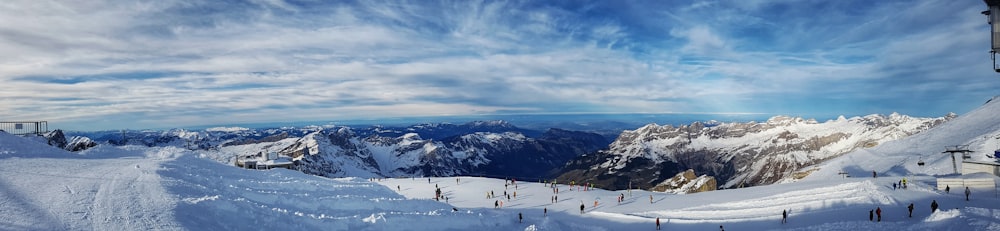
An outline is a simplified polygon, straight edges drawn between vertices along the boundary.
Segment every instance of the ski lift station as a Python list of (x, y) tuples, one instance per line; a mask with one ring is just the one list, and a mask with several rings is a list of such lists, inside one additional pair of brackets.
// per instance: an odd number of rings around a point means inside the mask
[(996, 162), (996, 154), (1000, 154), (1000, 150), (995, 151), (993, 156), (986, 155), (993, 158), (993, 161), (987, 160), (972, 160), (971, 155), (972, 151), (968, 149), (968, 145), (958, 145), (954, 146), (948, 146), (944, 152), (952, 156), (954, 166), (956, 163), (954, 158), (955, 154), (962, 154), (961, 175), (956, 177), (937, 178), (937, 186), (938, 190), (945, 190), (946, 187), (956, 188), (957, 189), (966, 187), (974, 189), (996, 189), (996, 183), (995, 179), (1000, 175), (1000, 162)]
[(280, 156), (275, 152), (259, 152), (256, 154), (242, 156), (236, 160), (236, 165), (239, 167), (245, 168), (262, 170), (276, 168), (283, 168), (290, 169), (294, 163), (290, 157), (284, 156)]

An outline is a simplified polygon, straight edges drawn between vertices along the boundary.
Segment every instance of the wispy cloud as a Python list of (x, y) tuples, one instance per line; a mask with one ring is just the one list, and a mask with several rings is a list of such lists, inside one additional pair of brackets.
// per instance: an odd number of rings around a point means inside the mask
[(593, 112), (683, 112), (853, 115), (894, 112), (928, 116), (971, 110), (995, 92), (1000, 80), (989, 68), (988, 33), (980, 2), (931, 0), (921, 1), (701, 1), (694, 3), (652, 1), (572, 2), (520, 1), (420, 1), (299, 2), (276, 0), (233, 1), (11, 1), (0, 6), (0, 52), (13, 55), (0, 56), (0, 118), (14, 120), (41, 119), (69, 129), (112, 129), (278, 121), (358, 119), (436, 115)]

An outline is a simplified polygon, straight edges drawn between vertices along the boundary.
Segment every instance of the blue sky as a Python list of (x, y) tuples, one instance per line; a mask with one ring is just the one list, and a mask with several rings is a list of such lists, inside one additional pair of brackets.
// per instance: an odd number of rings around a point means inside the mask
[(982, 0), (875, 1), (728, 0), (718, 1), (299, 1), (268, 0), (244, 1), (76, 1), (14, 0), (0, 5), (0, 106), (0, 120), (49, 120), (50, 127), (78, 130), (185, 127), (198, 125), (296, 121), (326, 121), (448, 115), (614, 113), (755, 113), (779, 115), (856, 115), (899, 113), (917, 116), (942, 116), (949, 112), (965, 113), (997, 94), (1000, 76), (992, 71), (989, 55), (989, 32)]

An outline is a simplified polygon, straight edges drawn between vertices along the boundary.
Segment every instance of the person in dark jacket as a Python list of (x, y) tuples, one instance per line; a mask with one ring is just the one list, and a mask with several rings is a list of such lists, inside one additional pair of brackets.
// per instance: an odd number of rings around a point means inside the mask
[(581, 204), (580, 209), (580, 213), (582, 214), (584, 213), (585, 205), (583, 204)]
[(907, 208), (908, 208), (909, 213), (909, 217), (912, 217), (912, 213), (914, 208), (914, 204), (912, 203), (910, 204), (909, 204)]
[(519, 218), (519, 223), (522, 223), (523, 219), (523, 217), (522, 213), (519, 212), (518, 216)]
[(788, 223), (787, 222), (787, 210), (783, 210), (782, 217), (782, 224)]
[(656, 230), (660, 230), (660, 219), (658, 216), (656, 219)]
[(869, 213), (869, 220), (872, 221), (874, 220), (874, 210), (870, 210)]
[(936, 212), (936, 211), (938, 207), (938, 202), (937, 204), (936, 200), (932, 200), (931, 206), (932, 210), (932, 213)]
[(969, 197), (971, 193), (970, 189), (967, 186), (965, 190), (966, 201), (969, 201)]

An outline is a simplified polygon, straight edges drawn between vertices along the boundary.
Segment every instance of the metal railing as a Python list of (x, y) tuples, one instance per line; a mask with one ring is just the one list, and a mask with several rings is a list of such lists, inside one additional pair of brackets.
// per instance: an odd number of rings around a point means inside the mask
[(10, 122), (4, 121), (0, 121), (0, 130), (10, 134), (19, 135), (27, 135), (31, 134), (40, 135), (49, 132), (47, 125), (47, 121), (14, 121)]

